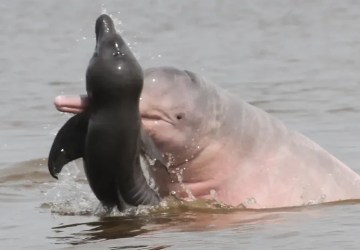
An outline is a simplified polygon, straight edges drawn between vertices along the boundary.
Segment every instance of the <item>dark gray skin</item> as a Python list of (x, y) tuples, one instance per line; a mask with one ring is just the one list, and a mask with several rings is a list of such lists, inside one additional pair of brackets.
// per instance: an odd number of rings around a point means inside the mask
[(62, 127), (54, 140), (49, 156), (49, 170), (52, 176), (56, 178), (64, 165), (74, 159), (82, 157), (87, 178), (92, 189), (96, 196), (107, 209), (116, 206), (121, 211), (131, 206), (144, 205), (153, 205), (159, 203), (160, 197), (147, 183), (140, 165), (140, 154), (147, 155), (151, 158), (161, 160), (161, 156), (152, 141), (142, 129), (139, 108), (139, 100), (143, 85), (143, 74), (142, 69), (122, 38), (116, 32), (113, 22), (109, 16), (101, 15), (96, 22), (96, 45), (94, 54), (90, 61), (86, 74), (86, 85), (89, 105), (84, 112), (73, 117)]

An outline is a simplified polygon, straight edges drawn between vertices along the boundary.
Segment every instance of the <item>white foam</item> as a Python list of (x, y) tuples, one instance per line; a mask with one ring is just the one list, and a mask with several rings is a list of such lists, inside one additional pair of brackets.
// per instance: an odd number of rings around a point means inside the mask
[(51, 212), (55, 213), (64, 214), (94, 214), (97, 209), (99, 202), (94, 195), (85, 179), (81, 176), (81, 172), (75, 163), (73, 162), (64, 167), (64, 168), (58, 177), (58, 181), (46, 185), (50, 185), (50, 189), (47, 190), (44, 194), (44, 204), (47, 204), (50, 208)]

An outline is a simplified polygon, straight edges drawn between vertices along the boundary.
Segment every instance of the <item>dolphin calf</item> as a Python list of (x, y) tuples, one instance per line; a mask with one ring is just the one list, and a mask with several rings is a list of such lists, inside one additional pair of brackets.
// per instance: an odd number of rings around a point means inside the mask
[(87, 107), (83, 113), (73, 116), (60, 130), (55, 138), (49, 154), (48, 164), (50, 173), (55, 178), (65, 164), (77, 158), (83, 158), (86, 175), (93, 192), (105, 207), (110, 208), (117, 206), (120, 211), (132, 206), (143, 204), (157, 204), (160, 200), (159, 196), (147, 183), (140, 165), (140, 154), (148, 156), (152, 159), (157, 159), (161, 161), (162, 157), (153, 143), (142, 128), (139, 110), (139, 99), (143, 85), (143, 74), (142, 69), (126, 44), (116, 31), (113, 22), (109, 16), (101, 15), (96, 22), (96, 47), (86, 72)]
[[(360, 199), (360, 176), (313, 141), (301, 134), (288, 128), (278, 119), (209, 82), (192, 72), (169, 67), (158, 67), (144, 70), (144, 84), (140, 104), (140, 112), (143, 128), (152, 139), (156, 146), (170, 162), (170, 174), (163, 168), (157, 166), (159, 162), (149, 168), (152, 176), (155, 180), (161, 198), (171, 194), (183, 199), (213, 199), (227, 205), (258, 209), (299, 206), (352, 199)], [(59, 96), (55, 101), (56, 107), (61, 111), (81, 113), (87, 105), (87, 98)]]

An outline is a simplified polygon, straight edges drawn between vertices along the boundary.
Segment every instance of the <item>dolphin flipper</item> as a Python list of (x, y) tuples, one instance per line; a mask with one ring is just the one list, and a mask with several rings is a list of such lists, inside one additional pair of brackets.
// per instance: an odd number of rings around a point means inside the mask
[(87, 112), (83, 112), (72, 117), (67, 121), (59, 131), (56, 136), (53, 143), (49, 154), (48, 161), (48, 165), (49, 171), (52, 176), (57, 179), (57, 175), (62, 171), (63, 166), (72, 161), (83, 156), (85, 141), (88, 125), (89, 120), (89, 116)]

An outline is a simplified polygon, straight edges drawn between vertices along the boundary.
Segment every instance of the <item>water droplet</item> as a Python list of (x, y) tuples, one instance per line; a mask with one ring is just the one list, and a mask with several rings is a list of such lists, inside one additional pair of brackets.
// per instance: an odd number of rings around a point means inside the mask
[(210, 190), (210, 195), (212, 199), (217, 200), (217, 192), (213, 189)]
[(243, 204), (246, 206), (256, 204), (257, 203), (255, 198), (253, 197), (249, 197), (251, 198), (246, 199)]
[(320, 198), (320, 202), (324, 202), (325, 201), (327, 196), (324, 194), (322, 194)]

